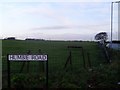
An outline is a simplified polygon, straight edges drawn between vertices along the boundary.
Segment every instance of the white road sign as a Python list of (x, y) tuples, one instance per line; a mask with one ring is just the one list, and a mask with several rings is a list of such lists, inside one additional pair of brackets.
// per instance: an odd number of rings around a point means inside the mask
[(13, 61), (47, 61), (47, 55), (8, 55), (8, 60)]

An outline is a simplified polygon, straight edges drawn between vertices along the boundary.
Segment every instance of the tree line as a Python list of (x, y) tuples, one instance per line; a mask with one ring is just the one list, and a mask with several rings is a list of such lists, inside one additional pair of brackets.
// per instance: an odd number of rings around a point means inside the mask
[[(32, 40), (41, 41), (45, 41), (45, 39), (41, 39), (29, 38), (24, 39), (27, 40)], [(6, 37), (8, 38), (4, 38), (4, 40), (18, 40), (14, 37)]]

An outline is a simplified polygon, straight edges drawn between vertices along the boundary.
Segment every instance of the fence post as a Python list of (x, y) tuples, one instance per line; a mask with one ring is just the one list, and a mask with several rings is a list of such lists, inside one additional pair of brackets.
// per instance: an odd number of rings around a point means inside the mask
[(84, 55), (84, 51), (82, 47), (82, 52), (83, 60), (83, 64), (84, 68), (86, 68), (86, 64)]
[[(29, 74), (29, 60), (27, 63), (27, 71)], [(31, 54), (31, 50), (28, 50), (27, 54)]]
[(71, 70), (72, 68), (72, 55), (70, 50), (70, 60)]
[(27, 73), (29, 73), (29, 60), (27, 63)]
[(90, 55), (91, 54), (87, 53), (88, 59), (89, 66), (91, 69), (91, 66)]
[[(39, 71), (40, 69), (43, 73), (45, 70), (44, 69), (45, 65), (45, 61), (44, 63), (39, 62)], [(43, 54), (41, 49), (39, 49), (38, 52), (39, 54)], [(41, 70), (41, 68), (42, 68), (42, 69)]]
[(22, 62), (22, 66), (20, 70), (20, 74), (22, 72), (25, 65), (25, 62)]
[[(64, 66), (64, 70), (66, 68), (68, 63), (71, 58), (70, 52), (69, 51), (69, 55)], [(70, 63), (71, 63), (71, 62), (70, 61)]]

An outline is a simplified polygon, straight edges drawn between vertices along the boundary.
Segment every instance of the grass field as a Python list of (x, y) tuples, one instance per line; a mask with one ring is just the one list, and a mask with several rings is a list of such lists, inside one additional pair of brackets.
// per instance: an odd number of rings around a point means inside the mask
[[(6, 88), (7, 86), (7, 54), (27, 54), (27, 51), (30, 50), (32, 55), (33, 54), (40, 54), (39, 51), (40, 48), (43, 54), (48, 54), (48, 73), (49, 77), (48, 82), (49, 88), (107, 88), (114, 87), (112, 88), (118, 87), (119, 89), (120, 85), (116, 84), (120, 81), (120, 58), (119, 56), (120, 52), (118, 51), (112, 51), (118, 54), (110, 54), (114, 57), (112, 57), (112, 63), (107, 65), (105, 57), (97, 43), (93, 42), (83, 42), (63, 41), (35, 41), (9, 40), (3, 40), (2, 43), (2, 67), (3, 65), (2, 72), (3, 84), (3, 88)], [(29, 72), (25, 71), (27, 67), (25, 67), (23, 72), (19, 73), (21, 67), (23, 63), (21, 62), (12, 62), (11, 65), (11, 77), (12, 87), (23, 87), (32, 88), (30, 87), (39, 88), (43, 88), (45, 85), (45, 74), (43, 70), (43, 64), (45, 63), (39, 62), (30, 62), (29, 65)], [(88, 60), (87, 57), (87, 53), (90, 53), (90, 58), (92, 66), (92, 70), (88, 70), (90, 69), (88, 66), (88, 62), (85, 63), (87, 68), (85, 69), (84, 69), (81, 49), (71, 49), (72, 53), (72, 70), (69, 64), (66, 69), (63, 68), (67, 59), (69, 55), (69, 50), (66, 46), (82, 46), (84, 50), (85, 58), (86, 61)]]

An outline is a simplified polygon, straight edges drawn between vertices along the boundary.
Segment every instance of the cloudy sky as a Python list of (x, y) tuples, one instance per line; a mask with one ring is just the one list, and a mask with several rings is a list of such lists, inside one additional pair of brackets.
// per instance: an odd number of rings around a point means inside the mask
[[(37, 0), (33, 2), (31, 1), (20, 1), (16, 2), (15, 0), (10, 1), (4, 0), (0, 5), (0, 29), (2, 34), (1, 34), (0, 38), (3, 38), (13, 36), (19, 39), (32, 38), (40, 38), (52, 40), (94, 40), (94, 38), (95, 34), (100, 33), (98, 32), (104, 31), (108, 33), (109, 35), (110, 31), (110, 21), (111, 5), (111, 1), (115, 1), (113, 0), (109, 1), (97, 0), (98, 1), (94, 0), (92, 2), (88, 1), (72, 1), (60, 2), (57, 0), (57, 2), (54, 1), (50, 2), (46, 1), (46, 2), (39, 1), (39, 3)], [(118, 31), (117, 27), (118, 19), (118, 5), (114, 3), (114, 15), (113, 26), (114, 34), (113, 32), (114, 40), (115, 38), (116, 40)]]

